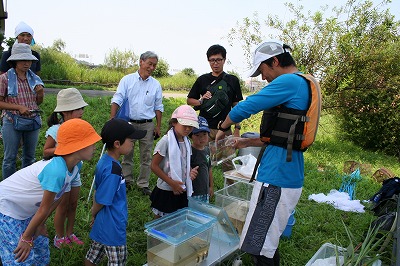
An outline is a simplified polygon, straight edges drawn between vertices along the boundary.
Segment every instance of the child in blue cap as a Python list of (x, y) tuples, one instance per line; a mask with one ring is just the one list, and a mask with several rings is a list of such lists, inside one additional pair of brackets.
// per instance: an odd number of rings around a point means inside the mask
[(192, 180), (193, 188), (193, 192), (192, 197), (201, 201), (209, 203), (209, 199), (213, 194), (213, 188), (214, 190), (211, 162), (210, 150), (208, 146), (210, 129), (209, 129), (207, 120), (203, 117), (199, 116), (198, 118), (199, 128), (194, 128), (190, 136), (192, 140), (191, 168), (198, 166), (198, 173), (196, 178)]

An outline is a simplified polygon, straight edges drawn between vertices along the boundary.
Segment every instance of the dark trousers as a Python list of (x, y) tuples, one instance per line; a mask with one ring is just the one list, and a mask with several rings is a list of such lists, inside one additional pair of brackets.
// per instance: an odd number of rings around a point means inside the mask
[(254, 264), (254, 266), (279, 266), (280, 262), (280, 258), (279, 251), (278, 248), (275, 253), (273, 258), (268, 258), (264, 256), (258, 255), (252, 255)]

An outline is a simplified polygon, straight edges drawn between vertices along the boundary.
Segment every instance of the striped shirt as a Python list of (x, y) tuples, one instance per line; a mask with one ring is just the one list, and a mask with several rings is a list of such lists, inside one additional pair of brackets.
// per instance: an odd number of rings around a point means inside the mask
[[(18, 95), (15, 97), (8, 96), (8, 80), (7, 73), (3, 73), (5, 74), (0, 75), (0, 96), (4, 97), (4, 102), (13, 104), (26, 106), (29, 109), (37, 110), (39, 108), (36, 101), (36, 93), (31, 90), (28, 83), (27, 79), (23, 80), (17, 77), (18, 87)], [(1, 116), (3, 117), (6, 111), (10, 112), (13, 114), (19, 114), (18, 110), (3, 110)], [(36, 114), (29, 115), (32, 117), (36, 116)]]

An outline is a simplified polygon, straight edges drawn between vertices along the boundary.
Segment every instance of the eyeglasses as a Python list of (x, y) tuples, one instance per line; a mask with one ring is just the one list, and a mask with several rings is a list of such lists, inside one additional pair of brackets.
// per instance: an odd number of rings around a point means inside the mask
[(218, 58), (214, 59), (208, 59), (209, 63), (213, 64), (214, 63), (220, 63), (225, 59), (223, 58)]

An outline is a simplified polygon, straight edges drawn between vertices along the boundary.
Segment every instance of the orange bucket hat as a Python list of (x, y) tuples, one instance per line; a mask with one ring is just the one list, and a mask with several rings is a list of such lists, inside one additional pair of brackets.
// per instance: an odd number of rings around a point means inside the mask
[(65, 155), (70, 154), (87, 147), (102, 139), (101, 138), (87, 121), (81, 119), (75, 118), (62, 123), (58, 130), (57, 137), (57, 146), (54, 155)]

